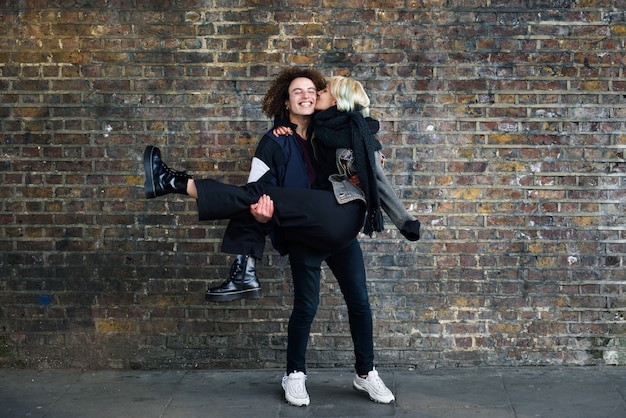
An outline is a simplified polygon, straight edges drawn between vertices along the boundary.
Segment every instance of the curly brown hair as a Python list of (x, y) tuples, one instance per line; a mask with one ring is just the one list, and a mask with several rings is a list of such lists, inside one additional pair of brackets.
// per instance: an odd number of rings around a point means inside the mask
[(319, 71), (309, 68), (290, 67), (281, 71), (270, 86), (263, 99), (262, 104), (262, 109), (265, 115), (271, 118), (277, 116), (285, 118), (289, 117), (288, 112), (285, 106), (285, 101), (289, 98), (289, 94), (288, 90), (289, 86), (294, 79), (303, 77), (311, 80), (319, 91), (326, 86), (326, 79)]

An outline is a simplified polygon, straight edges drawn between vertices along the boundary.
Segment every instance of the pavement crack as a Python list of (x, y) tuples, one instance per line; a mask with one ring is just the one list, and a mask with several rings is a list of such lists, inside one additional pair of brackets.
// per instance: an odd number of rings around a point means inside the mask
[(507, 386), (503, 378), (503, 376), (501, 372), (499, 372), (498, 375), (500, 382), (502, 386), (507, 399), (508, 404), (515, 418), (516, 417), (519, 416), (518, 415), (516, 411), (511, 397)]
[(174, 399), (176, 395), (179, 391), (182, 385), (181, 384), (184, 378), (188, 375), (189, 371), (185, 371), (178, 380), (177, 384), (175, 385), (176, 389), (172, 392), (163, 408), (159, 415), (159, 418), (163, 418), (164, 417), (167, 410)]
[(42, 418), (45, 418), (55, 405), (59, 403), (62, 399), (68, 395), (68, 394), (80, 379), (84, 372), (80, 372), (82, 373), (77, 374), (75, 378), (73, 380), (66, 388), (63, 393), (51, 402), (49, 406), (43, 411)]

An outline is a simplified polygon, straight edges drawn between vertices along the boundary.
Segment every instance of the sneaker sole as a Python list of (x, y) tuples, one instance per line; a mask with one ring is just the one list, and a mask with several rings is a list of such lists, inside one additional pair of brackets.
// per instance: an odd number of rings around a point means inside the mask
[(262, 291), (260, 287), (256, 289), (252, 289), (235, 292), (233, 292), (226, 294), (205, 294), (205, 301), (216, 302), (227, 302), (242, 299), (257, 299), (262, 297)]
[(396, 399), (390, 399), (392, 400), (386, 402), (384, 401), (378, 400), (372, 397), (366, 389), (358, 387), (357, 385), (353, 384), (353, 389), (358, 392), (367, 394), (370, 400), (377, 403), (384, 404), (389, 404), (393, 403)]
[(152, 158), (154, 150), (154, 146), (146, 146), (144, 153), (144, 167), (146, 179), (144, 185), (145, 196), (148, 200), (156, 197), (156, 193), (154, 184), (153, 179), (152, 162)]
[(287, 403), (292, 406), (298, 407), (302, 407), (309, 406), (310, 402), (310, 401), (303, 403), (298, 403), (292, 402), (285, 398), (286, 403)]
[[(310, 399), (306, 400), (307, 401), (299, 402), (293, 401), (288, 398), (287, 397), (286, 392), (285, 395), (285, 402), (290, 405), (292, 406), (299, 407), (309, 406), (310, 402)], [(283, 386), (283, 390), (285, 389)]]

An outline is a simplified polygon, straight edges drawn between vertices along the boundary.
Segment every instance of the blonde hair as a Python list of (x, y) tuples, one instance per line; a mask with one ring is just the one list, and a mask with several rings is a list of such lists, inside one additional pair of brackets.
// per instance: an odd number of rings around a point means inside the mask
[(360, 112), (364, 117), (368, 117), (370, 113), (370, 100), (361, 83), (353, 79), (341, 76), (333, 76), (328, 79), (327, 86), (331, 94), (336, 99), (338, 111), (353, 111), (357, 104), (361, 106)]

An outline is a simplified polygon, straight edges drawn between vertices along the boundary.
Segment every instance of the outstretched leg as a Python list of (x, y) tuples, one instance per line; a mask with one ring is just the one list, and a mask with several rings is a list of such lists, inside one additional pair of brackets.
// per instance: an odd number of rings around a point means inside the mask
[[(147, 199), (171, 193), (185, 194), (196, 197), (200, 221), (250, 217), (251, 205), (256, 204), (263, 195), (269, 195), (275, 206), (272, 222), (267, 224), (256, 239), (264, 242), (265, 236), (273, 230), (279, 230), (283, 240), (301, 242), (322, 250), (334, 250), (343, 248), (356, 236), (362, 225), (364, 208), (361, 201), (354, 201), (339, 205), (332, 191), (322, 190), (277, 187), (258, 182), (239, 187), (210, 179), (193, 180), (187, 173), (172, 170), (162, 161), (159, 149), (149, 145), (144, 152), (144, 162), (146, 173), (146, 181), (144, 186)], [(237, 251), (238, 254), (244, 254), (248, 251)]]

